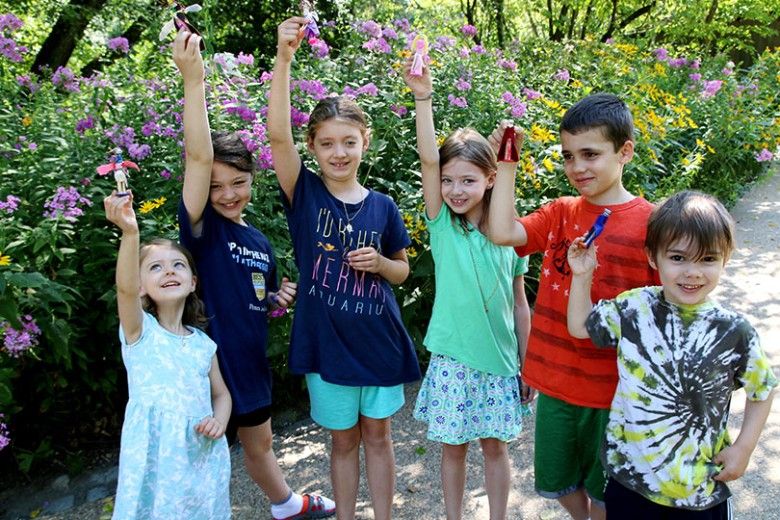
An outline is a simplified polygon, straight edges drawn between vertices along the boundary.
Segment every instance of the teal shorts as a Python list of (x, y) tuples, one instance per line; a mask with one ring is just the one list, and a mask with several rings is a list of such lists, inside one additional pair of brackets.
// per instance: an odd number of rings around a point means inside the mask
[(535, 471), (535, 488), (540, 495), (549, 498), (558, 498), (569, 494), (583, 487), (592, 500), (604, 508), (604, 493), (607, 480), (607, 476), (600, 459), (600, 452), (610, 410), (584, 407), (570, 404), (558, 399), (539, 393), (537, 400), (534, 461)]
[(311, 406), (311, 416), (314, 421), (325, 428), (333, 430), (345, 430), (351, 428), (357, 424), (360, 416), (376, 419), (384, 419), (390, 417), (402, 407), (405, 401), (403, 384), (388, 387), (380, 386), (361, 386), (354, 387), (329, 383), (325, 381), (316, 373), (307, 373), (306, 378)]

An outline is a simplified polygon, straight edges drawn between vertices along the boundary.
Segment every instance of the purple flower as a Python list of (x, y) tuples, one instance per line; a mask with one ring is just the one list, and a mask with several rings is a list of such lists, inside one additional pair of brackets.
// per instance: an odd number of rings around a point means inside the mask
[(476, 54), (484, 54), (486, 53), (486, 49), (481, 45), (474, 45), (471, 49), (472, 52)]
[(261, 146), (258, 156), (257, 163), (258, 167), (264, 169), (269, 169), (273, 168), (273, 160), (270, 146)]
[(95, 120), (91, 115), (84, 119), (80, 119), (76, 124), (75, 128), (76, 132), (82, 135), (87, 131), (85, 130), (91, 129), (95, 127)]
[(523, 92), (528, 100), (534, 100), (542, 97), (542, 95), (540, 92), (533, 90), (529, 88), (525, 88), (524, 87)]
[(20, 318), (22, 325), (22, 330), (13, 329), (8, 322), (0, 322), (0, 330), (4, 335), (3, 347), (10, 357), (17, 357), (21, 356), (23, 352), (38, 345), (38, 338), (41, 332), (31, 315), (26, 315)]
[(327, 57), (329, 54), (330, 49), (326, 42), (322, 39), (318, 39), (313, 43), (311, 45), (311, 50), (315, 57), (321, 59)]
[(467, 47), (462, 47), (459, 51), (459, 57), (463, 58), (467, 58), (471, 53), (470, 49)]
[(151, 147), (147, 144), (142, 144), (132, 143), (128, 148), (128, 153), (131, 158), (137, 161), (140, 161), (148, 157), (151, 153)]
[(410, 29), (410, 23), (408, 19), (407, 18), (403, 18), (401, 19), (397, 19), (393, 21), (393, 25), (398, 29), (404, 32), (408, 32)]
[(13, 195), (7, 195), (5, 202), (0, 200), (0, 211), (4, 211), (8, 214), (14, 213), (18, 208), (19, 203), (21, 199)]
[(8, 434), (8, 430), (7, 426), (4, 421), (3, 423), (4, 415), (0, 413), (0, 452), (10, 444), (10, 437)]
[(668, 51), (664, 48), (658, 48), (653, 51), (652, 52), (657, 60), (661, 61), (665, 61), (668, 60)]
[(692, 73), (690, 74), (689, 75), (689, 79), (694, 82), (698, 82), (701, 81), (702, 77), (703, 76), (699, 73)]
[(357, 91), (359, 95), (368, 95), (374, 97), (378, 95), (378, 89), (376, 85), (372, 82), (371, 82), (363, 86), (359, 87), (358, 91)]
[(16, 77), (17, 83), (21, 86), (26, 88), (32, 93), (36, 92), (41, 86), (33, 80), (27, 75), (20, 75)]
[(60, 66), (55, 72), (52, 77), (52, 83), (55, 85), (60, 87), (69, 92), (76, 93), (80, 91), (79, 86), (78, 79), (76, 79), (73, 72), (69, 68)]
[(297, 87), (302, 92), (309, 95), (315, 101), (319, 101), (329, 96), (328, 90), (323, 83), (318, 80), (294, 80), (291, 83), (291, 89)]
[(465, 36), (468, 37), (472, 37), (476, 35), (477, 33), (477, 29), (475, 26), (468, 24), (464, 24), (460, 29), (461, 33)]
[(240, 53), (236, 57), (237, 62), (242, 65), (250, 66), (250, 67), (254, 65), (254, 56), (250, 54), (246, 54), (242, 52), (238, 52)]
[(570, 79), (570, 74), (568, 70), (566, 69), (560, 69), (553, 75), (553, 79), (561, 81), (568, 82)]
[(112, 38), (107, 41), (107, 46), (111, 51), (120, 52), (126, 54), (129, 52), (129, 42), (125, 37), (118, 37)]
[(430, 46), (430, 48), (441, 51), (445, 51), (449, 48), (453, 47), (456, 43), (456, 39), (452, 37), (446, 36), (438, 36), (435, 41)]
[(507, 91), (502, 94), (502, 100), (510, 106), (507, 109), (514, 118), (520, 118), (524, 116), (527, 110), (527, 106), (519, 97), (515, 97), (511, 92)]
[(715, 96), (722, 86), (723, 81), (719, 80), (713, 80), (709, 81), (704, 81), (703, 83), (702, 98), (709, 98)]
[(263, 71), (260, 76), (260, 81), (261, 83), (265, 83), (269, 81), (273, 78), (273, 73), (271, 72)]
[(105, 131), (105, 135), (111, 140), (114, 145), (124, 149), (127, 149), (135, 140), (135, 130), (131, 127), (126, 127), (120, 131), (118, 125), (114, 125), (111, 129)]
[(74, 222), (77, 218), (83, 214), (82, 205), (91, 206), (92, 202), (77, 191), (75, 187), (69, 187), (67, 188), (60, 186), (52, 197), (44, 203), (46, 210), (43, 215), (53, 220), (61, 217), (69, 221)]
[(382, 36), (386, 39), (388, 39), (397, 40), (399, 37), (396, 31), (391, 27), (387, 27), (382, 30)]
[(247, 106), (239, 103), (236, 99), (224, 104), (225, 110), (228, 114), (236, 115), (245, 121), (250, 122), (254, 122), (257, 118), (257, 113), (253, 110)]
[(680, 58), (676, 58), (668, 60), (668, 64), (670, 68), (676, 69), (677, 68), (681, 68), (689, 64), (688, 58), (681, 57)]
[(464, 78), (462, 77), (455, 82), (455, 86), (457, 90), (463, 91), (467, 91), (471, 89), (472, 87), (471, 83)]
[(457, 97), (452, 94), (448, 94), (448, 99), (451, 105), (462, 108), (464, 108), (468, 107), (468, 105), (467, 100), (463, 97)]
[(160, 125), (154, 120), (149, 120), (141, 127), (141, 132), (143, 136), (148, 137), (160, 131)]
[(31, 142), (29, 143), (28, 144), (28, 149), (32, 151), (33, 151), (37, 150), (38, 146), (37, 143)]
[(389, 44), (385, 39), (380, 37), (381, 38), (373, 38), (365, 42), (361, 47), (365, 49), (374, 52), (389, 54), (393, 51)]
[(614, 38), (611, 37), (606, 40), (605, 41), (606, 44), (610, 45), (615, 43), (615, 42)]
[(505, 70), (515, 71), (517, 68), (517, 63), (514, 61), (501, 58), (501, 59), (498, 60), (498, 65), (502, 68), (507, 69)]
[(755, 158), (757, 162), (766, 162), (774, 160), (774, 154), (766, 148), (763, 148), (760, 152), (755, 154)]
[(369, 35), (374, 38), (379, 38), (382, 33), (382, 29), (380, 25), (376, 22), (372, 20), (369, 20), (364, 22), (358, 27), (358, 31)]
[(23, 59), (22, 55), (28, 51), (27, 47), (18, 45), (13, 39), (0, 35), (0, 54), (1, 54), (11, 61), (15, 62), (19, 62)]
[(697, 58), (698, 59), (695, 59), (689, 64), (690, 68), (695, 69), (699, 69), (701, 65), (701, 60)]
[(400, 117), (404, 117), (408, 112), (408, 110), (406, 106), (393, 104), (390, 106), (390, 110), (394, 113)]
[(295, 127), (302, 127), (306, 125), (309, 120), (309, 115), (306, 113), (301, 111), (294, 107), (291, 107), (291, 124)]
[(171, 172), (168, 170), (164, 168), (158, 175), (164, 179), (169, 180), (171, 177)]
[(17, 30), (23, 26), (23, 22), (17, 17), (11, 13), (7, 13), (0, 16), (0, 31), (4, 31), (13, 32)]

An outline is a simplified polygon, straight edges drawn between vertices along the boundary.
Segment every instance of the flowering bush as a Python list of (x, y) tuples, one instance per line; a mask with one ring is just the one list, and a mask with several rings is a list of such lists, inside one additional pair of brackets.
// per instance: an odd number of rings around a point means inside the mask
[[(11, 15), (0, 16), (0, 227), (0, 332), (3, 338), (0, 371), (0, 449), (10, 442), (17, 462), (23, 468), (55, 448), (116, 433), (125, 389), (118, 347), (113, 274), (117, 242), (116, 230), (105, 221), (100, 200), (113, 189), (113, 180), (94, 173), (117, 145), (142, 168), (130, 174), (143, 238), (177, 235), (175, 218), (182, 178), (181, 88), (167, 48), (145, 41), (130, 49), (119, 39), (109, 40), (107, 46), (121, 55), (105, 72), (83, 79), (64, 67), (38, 78), (24, 74), (23, 49), (10, 38), (19, 25)], [(424, 225), (413, 116), (414, 103), (399, 74), (418, 29), (426, 32), (436, 88), (434, 106), (439, 139), (458, 127), (471, 126), (487, 134), (501, 118), (512, 118), (527, 132), (517, 185), (518, 209), (523, 214), (551, 199), (572, 192), (564, 177), (557, 133), (561, 115), (575, 100), (595, 91), (609, 91), (621, 95), (634, 110), (637, 158), (626, 168), (624, 179), (628, 189), (653, 200), (683, 188), (699, 188), (730, 202), (766, 169), (780, 142), (780, 120), (777, 113), (780, 72), (780, 52), (767, 50), (749, 70), (738, 70), (723, 57), (680, 56), (672, 48), (649, 49), (626, 43), (564, 45), (547, 41), (516, 43), (502, 52), (473, 44), (477, 29), (467, 25), (450, 35), (434, 20), (419, 28), (405, 19), (386, 24), (370, 20), (339, 27), (324, 21), (321, 43), (299, 49), (292, 80), (292, 123), (302, 150), (308, 114), (317, 101), (333, 93), (353, 96), (369, 115), (373, 141), (359, 172), (360, 181), (392, 196), (399, 205), (414, 244), (409, 249), (413, 274), (398, 291), (407, 327), (421, 346), (433, 295), (433, 266)], [(239, 131), (261, 167), (248, 213), (275, 245), (281, 274), (295, 278), (295, 268), (271, 160), (265, 123), (270, 72), (257, 70), (253, 56), (220, 54), (210, 64), (207, 94), (212, 128)], [(284, 380), (289, 317), (273, 322), (269, 351), (277, 378)], [(327, 46), (335, 30), (346, 36), (339, 49)]]

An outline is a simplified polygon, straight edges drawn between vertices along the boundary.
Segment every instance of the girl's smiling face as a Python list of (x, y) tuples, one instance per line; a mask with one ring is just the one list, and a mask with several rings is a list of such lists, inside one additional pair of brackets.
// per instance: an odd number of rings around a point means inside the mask
[(196, 280), (191, 268), (185, 255), (173, 248), (160, 245), (151, 245), (145, 253), (140, 265), (140, 296), (147, 296), (158, 306), (165, 303), (176, 303), (185, 301), (189, 294), (195, 290)]
[(242, 223), (242, 215), (245, 208), (251, 199), (252, 174), (216, 160), (213, 164), (210, 184), (209, 199), (215, 211), (225, 218), (237, 223)]
[(459, 215), (464, 215), (471, 224), (478, 227), (484, 208), (482, 203), (485, 191), (493, 186), (495, 178), (495, 173), (487, 174), (475, 165), (460, 158), (456, 158), (446, 163), (441, 170), (441, 191), (442, 199), (453, 212)]
[(368, 133), (357, 125), (347, 120), (334, 117), (321, 122), (317, 125), (315, 135), (308, 140), (308, 149), (316, 158), (322, 175), (325, 181), (345, 182), (357, 179), (357, 172), (363, 153), (367, 150), (369, 143)]

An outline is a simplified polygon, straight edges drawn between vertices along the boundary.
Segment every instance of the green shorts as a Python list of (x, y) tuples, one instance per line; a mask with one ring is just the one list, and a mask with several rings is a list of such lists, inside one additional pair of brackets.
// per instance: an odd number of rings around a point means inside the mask
[(537, 403), (534, 464), (535, 468), (535, 488), (540, 495), (549, 498), (558, 498), (569, 494), (583, 487), (591, 499), (603, 507), (607, 476), (600, 459), (600, 453), (610, 410), (584, 407), (570, 404), (558, 399), (539, 393)]
[(311, 406), (311, 416), (314, 421), (325, 428), (333, 430), (346, 430), (356, 425), (360, 416), (376, 419), (383, 419), (391, 416), (403, 406), (405, 401), (403, 384), (388, 387), (378, 386), (361, 386), (354, 387), (329, 383), (325, 381), (316, 373), (307, 373), (306, 378)]

